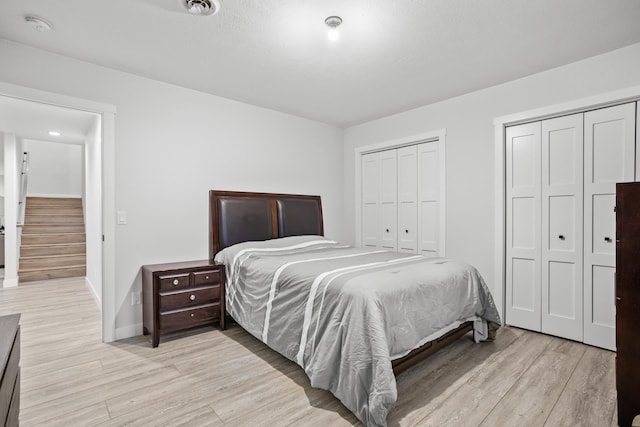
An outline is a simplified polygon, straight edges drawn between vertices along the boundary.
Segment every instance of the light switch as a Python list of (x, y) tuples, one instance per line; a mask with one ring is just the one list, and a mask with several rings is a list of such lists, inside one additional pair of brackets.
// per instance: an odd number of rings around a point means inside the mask
[(117, 211), (117, 224), (119, 225), (123, 225), (127, 224), (127, 215), (126, 211)]

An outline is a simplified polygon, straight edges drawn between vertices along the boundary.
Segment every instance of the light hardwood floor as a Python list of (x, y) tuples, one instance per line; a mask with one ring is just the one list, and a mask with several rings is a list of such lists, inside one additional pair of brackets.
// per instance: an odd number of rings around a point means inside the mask
[[(22, 348), (21, 421), (22, 426), (262, 426), (339, 426), (362, 425), (328, 392), (312, 388), (303, 371), (293, 363), (278, 355), (235, 325), (223, 332), (209, 327), (163, 340), (158, 348), (152, 350), (149, 338), (141, 336), (108, 344), (101, 343), (99, 311), (82, 279), (60, 279), (55, 281), (37, 282), (0, 290), (0, 314), (21, 313)], [(506, 327), (500, 329), (496, 342), (476, 344), (467, 336), (404, 373), (397, 380), (399, 398), (388, 418), (389, 426), (616, 426), (615, 353), (536, 333)]]

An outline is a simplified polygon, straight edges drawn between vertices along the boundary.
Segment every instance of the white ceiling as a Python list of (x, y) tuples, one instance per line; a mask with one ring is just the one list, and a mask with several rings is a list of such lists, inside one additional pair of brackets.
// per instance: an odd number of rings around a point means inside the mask
[[(0, 5), (0, 37), (112, 68), (241, 101), (345, 127), (406, 110), (532, 74), (632, 44), (640, 42), (640, 1), (622, 0), (297, 0), (220, 0), (222, 7), (218, 14), (206, 17), (190, 16), (176, 0), (1, 0)], [(343, 17), (340, 40), (334, 44), (327, 39), (324, 20), (329, 14)], [(55, 27), (51, 33), (38, 33), (24, 23), (24, 14), (37, 14), (50, 21)]]
[[(92, 113), (16, 99), (0, 95), (0, 132), (13, 133), (23, 139), (78, 144), (85, 143), (86, 135), (91, 125), (98, 116)], [(48, 131), (56, 131), (60, 133), (59, 137), (49, 135)]]

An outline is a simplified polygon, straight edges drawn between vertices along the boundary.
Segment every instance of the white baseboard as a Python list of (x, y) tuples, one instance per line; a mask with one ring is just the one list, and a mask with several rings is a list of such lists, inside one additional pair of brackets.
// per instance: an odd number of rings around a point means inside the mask
[(99, 310), (102, 311), (102, 306), (101, 295), (97, 294), (95, 289), (88, 277), (85, 277), (85, 283), (91, 294)]
[(18, 285), (18, 277), (14, 277), (16, 278), (4, 278), (2, 283), (2, 287), (4, 288), (17, 287)]
[(143, 325), (140, 323), (136, 324), (118, 328), (115, 329), (115, 340), (118, 340), (138, 336), (143, 334)]

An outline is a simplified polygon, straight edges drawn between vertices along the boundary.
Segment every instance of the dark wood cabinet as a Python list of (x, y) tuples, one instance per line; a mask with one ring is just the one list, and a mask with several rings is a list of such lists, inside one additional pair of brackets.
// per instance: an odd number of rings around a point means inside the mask
[(224, 266), (214, 264), (209, 261), (199, 261), (146, 265), (142, 266), (143, 328), (144, 335), (151, 334), (153, 348), (158, 346), (161, 335), (186, 329), (205, 325), (218, 323), (221, 329), (225, 330), (225, 273)]
[(616, 342), (617, 346), (616, 365), (616, 376), (618, 407), (618, 424), (623, 427), (631, 426), (633, 418), (640, 413), (640, 256), (640, 182), (636, 183), (618, 183), (616, 189), (616, 289), (615, 293), (616, 305)]
[(18, 426), (19, 422), (20, 378), (20, 369), (19, 365), (20, 355), (20, 341), (19, 314), (12, 314), (14, 315), (0, 316), (0, 426), (13, 427)]

